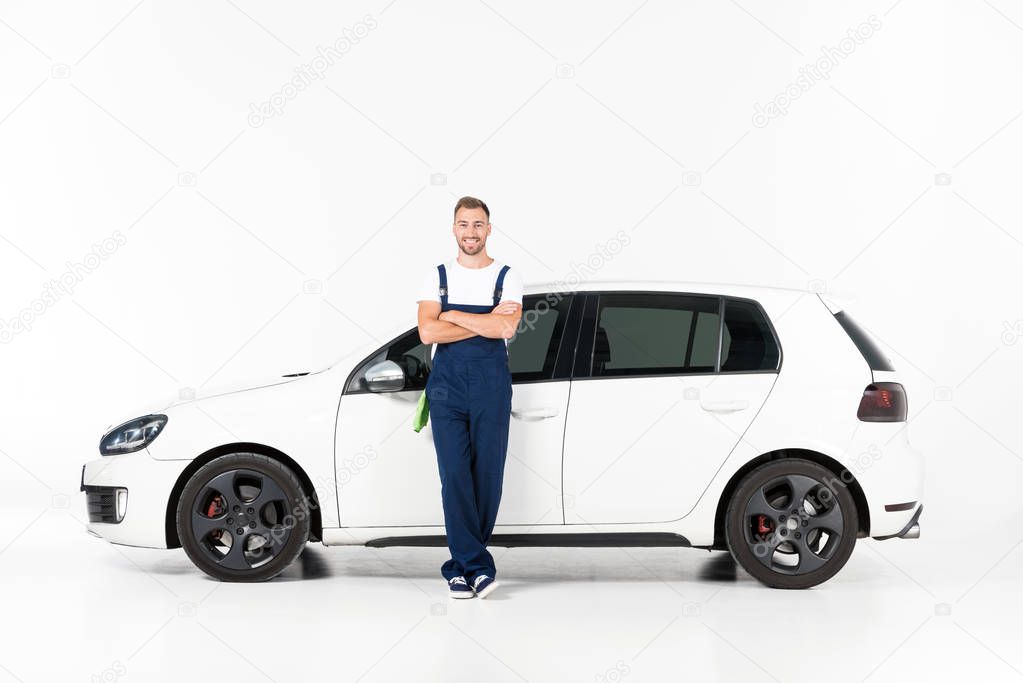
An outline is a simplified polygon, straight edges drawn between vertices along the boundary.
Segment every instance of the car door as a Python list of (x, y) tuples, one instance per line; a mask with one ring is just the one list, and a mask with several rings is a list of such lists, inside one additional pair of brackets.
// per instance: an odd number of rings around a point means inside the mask
[[(373, 353), (354, 369), (339, 403), (335, 455), (340, 526), (440, 526), (444, 524), (438, 472), (431, 423), (417, 434), (411, 427), (415, 407), (425, 387), (431, 363), (431, 345), (421, 344), (416, 327)], [(562, 445), (567, 408), (571, 349), (562, 354), (562, 346), (575, 341), (575, 328), (566, 335), (573, 296), (565, 294), (524, 296), (522, 322), (508, 346), (513, 385), (512, 411), (502, 499), (496, 524), (563, 524), (560, 495)], [(406, 380), (401, 389), (383, 392), (370, 391), (365, 378), (368, 369), (384, 360), (393, 360), (405, 370)]]
[(672, 521), (687, 515), (763, 404), (777, 376), (781, 352), (760, 307), (753, 302), (711, 296), (652, 292), (602, 292), (587, 296), (577, 355), (564, 447), (564, 492), (566, 524), (586, 524)]

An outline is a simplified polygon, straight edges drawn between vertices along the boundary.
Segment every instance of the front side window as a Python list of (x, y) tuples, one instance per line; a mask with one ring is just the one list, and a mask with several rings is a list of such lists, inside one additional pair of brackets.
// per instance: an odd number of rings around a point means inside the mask
[[(508, 340), (509, 365), (513, 383), (549, 379), (553, 374), (572, 296), (559, 294), (524, 296), (522, 318), (514, 337)], [(385, 360), (392, 360), (404, 369), (406, 374), (405, 390), (420, 390), (425, 388), (432, 364), (432, 345), (422, 344), (416, 327), (396, 339), (363, 361), (354, 373), (345, 393), (359, 393), (368, 391), (364, 381), (366, 371), (375, 364)]]
[(715, 372), (719, 330), (719, 298), (668, 294), (616, 293), (599, 295), (591, 374), (595, 377), (701, 373)]
[(509, 363), (513, 382), (532, 381), (552, 378), (572, 296), (560, 294), (524, 296), (522, 316), (514, 337), (510, 339), (508, 347)]
[(764, 314), (758, 306), (749, 301), (726, 300), (721, 350), (721, 371), (726, 372), (778, 370), (780, 350)]

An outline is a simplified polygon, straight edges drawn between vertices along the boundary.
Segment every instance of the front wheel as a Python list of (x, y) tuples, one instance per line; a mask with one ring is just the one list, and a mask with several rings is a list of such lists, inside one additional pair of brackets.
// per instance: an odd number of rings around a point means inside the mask
[(854, 547), (858, 530), (858, 521), (855, 503), (847, 487), (829, 470), (810, 461), (799, 459), (780, 459), (760, 466), (744, 477), (736, 489), (727, 508), (725, 526), (727, 544), (735, 560), (752, 576), (767, 586), (779, 588), (806, 588), (822, 583), (836, 574), (846, 563)]
[(298, 556), (310, 535), (310, 505), (295, 474), (283, 464), (259, 454), (239, 453), (219, 457), (202, 467), (189, 479), (179, 499), (176, 514), (177, 532), (185, 552), (199, 569), (219, 580), (241, 582), (265, 581), (279, 574)]

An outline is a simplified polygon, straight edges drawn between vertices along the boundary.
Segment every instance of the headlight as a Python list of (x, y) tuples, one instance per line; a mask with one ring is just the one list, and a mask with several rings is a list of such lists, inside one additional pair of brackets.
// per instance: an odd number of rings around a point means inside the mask
[(105, 456), (132, 452), (140, 450), (149, 445), (161, 432), (168, 419), (166, 415), (147, 415), (124, 423), (107, 432), (101, 440), (99, 447), (100, 453)]

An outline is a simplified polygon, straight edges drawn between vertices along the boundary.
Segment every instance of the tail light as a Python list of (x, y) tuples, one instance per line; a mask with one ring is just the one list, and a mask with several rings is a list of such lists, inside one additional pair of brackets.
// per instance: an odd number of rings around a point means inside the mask
[(864, 390), (858, 409), (857, 416), (861, 421), (874, 422), (906, 422), (908, 410), (908, 402), (905, 390), (901, 384), (889, 382), (879, 382), (868, 385)]

